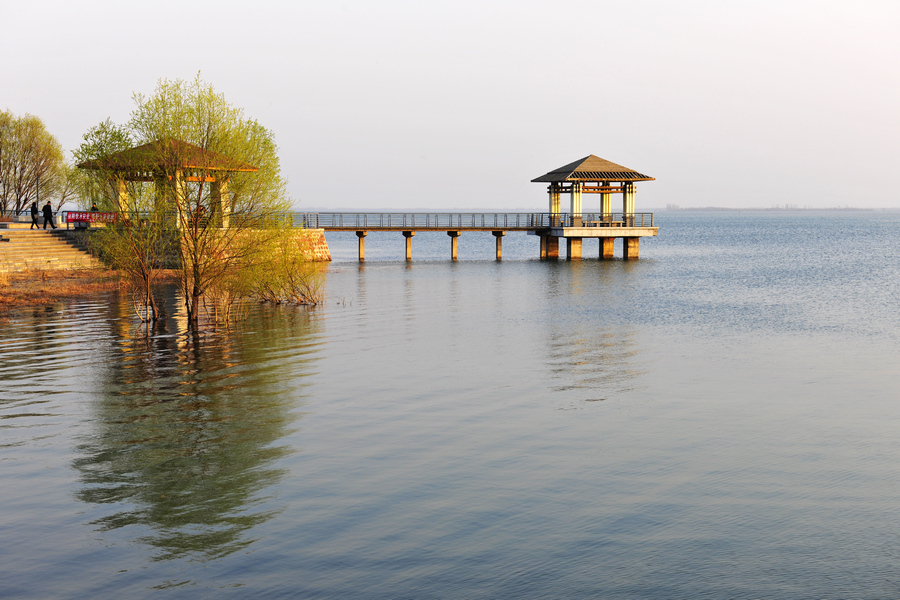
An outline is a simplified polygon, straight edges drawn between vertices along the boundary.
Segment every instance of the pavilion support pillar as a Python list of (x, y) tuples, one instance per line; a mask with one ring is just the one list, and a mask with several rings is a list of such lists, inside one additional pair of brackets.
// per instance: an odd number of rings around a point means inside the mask
[(447, 231), (447, 235), (451, 238), (451, 261), (457, 261), (458, 240), (460, 233), (459, 231)]
[(558, 236), (542, 235), (540, 236), (541, 242), (541, 258), (558, 258), (559, 254), (559, 240)]
[[(492, 235), (495, 237), (496, 247), (496, 260), (502, 260), (502, 240), (506, 233), (505, 231), (492, 231)], [(542, 245), (543, 243), (543, 236), (542, 238)]]
[(566, 238), (567, 250), (567, 260), (582, 260), (582, 250), (583, 242), (582, 238)]
[(571, 226), (580, 228), (582, 220), (582, 182), (574, 182), (571, 184), (570, 199), (570, 213), (572, 217), (572, 222)]
[(634, 221), (635, 203), (635, 185), (630, 182), (624, 182), (622, 186), (623, 190), (623, 209), (625, 226), (632, 226)]
[(367, 231), (356, 231), (356, 235), (358, 238), (358, 258), (359, 262), (365, 262), (365, 238), (367, 235)]
[(600, 243), (599, 250), (599, 259), (614, 259), (614, 248), (615, 238), (611, 237), (602, 237), (598, 239)]
[(212, 196), (211, 200), (210, 213), (215, 214), (215, 221), (218, 226), (222, 228), (228, 228), (230, 224), (231, 208), (230, 198), (228, 190), (228, 181), (217, 181), (211, 182), (212, 190)]
[(126, 182), (124, 178), (118, 178), (115, 183), (116, 197), (116, 203), (118, 211), (124, 213), (129, 212), (129, 197)]
[(559, 226), (559, 215), (561, 211), (560, 198), (561, 195), (559, 182), (551, 182), (548, 189), (549, 193), (549, 202), (550, 226)]
[(173, 198), (176, 208), (176, 228), (181, 229), (189, 225), (190, 215), (190, 208), (185, 190), (183, 170), (177, 169), (172, 180), (174, 198)]
[(640, 237), (627, 237), (623, 239), (623, 259), (639, 259), (639, 245)]
[(403, 231), (402, 233), (405, 238), (406, 261), (412, 261), (411, 244), (411, 238), (415, 235), (415, 231)]
[[(601, 219), (605, 221), (610, 221), (612, 210), (611, 193), (607, 192), (602, 192), (600, 195), (600, 205)], [(609, 187), (611, 182), (606, 181), (602, 182), (604, 187)]]

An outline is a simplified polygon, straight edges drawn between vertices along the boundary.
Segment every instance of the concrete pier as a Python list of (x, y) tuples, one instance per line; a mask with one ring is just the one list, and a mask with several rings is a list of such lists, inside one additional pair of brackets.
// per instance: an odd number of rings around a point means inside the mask
[(403, 231), (402, 233), (405, 238), (406, 261), (412, 261), (411, 244), (411, 238), (415, 235), (415, 231)]
[(559, 258), (559, 237), (550, 235), (540, 235), (541, 245), (541, 259), (555, 258)]
[(611, 238), (599, 238), (599, 259), (614, 259), (614, 246), (615, 238), (609, 237)]
[(566, 238), (567, 250), (567, 260), (582, 260), (582, 238)]
[(365, 238), (368, 232), (364, 231), (356, 231), (356, 235), (358, 238), (358, 258), (360, 262), (365, 262)]
[(447, 231), (447, 235), (451, 238), (451, 261), (457, 261), (458, 249), (458, 240), (460, 233), (459, 231)]
[(639, 259), (639, 245), (640, 237), (627, 237), (623, 239), (623, 259)]
[(504, 231), (492, 231), (492, 235), (495, 237), (496, 245), (496, 260), (502, 260), (502, 239), (506, 232)]

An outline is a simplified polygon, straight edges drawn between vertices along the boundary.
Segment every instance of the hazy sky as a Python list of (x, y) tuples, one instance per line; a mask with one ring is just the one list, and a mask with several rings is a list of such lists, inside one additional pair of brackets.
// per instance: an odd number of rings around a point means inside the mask
[[(133, 107), (132, 92), (152, 93), (158, 78), (191, 79), (198, 73), (237, 106), (275, 132), (284, 171), (299, 209), (403, 208), (521, 208), (546, 211), (546, 186), (529, 181), (552, 169), (592, 153), (658, 178), (638, 185), (637, 207), (694, 206), (768, 207), (774, 205), (900, 207), (897, 160), (900, 156), (900, 1), (593, 1), (379, 1), (253, 2), (0, 0), (0, 108), (39, 116), (68, 151), (76, 148), (86, 130), (108, 117), (124, 123)], [(587, 196), (584, 210), (596, 209), (597, 197)]]

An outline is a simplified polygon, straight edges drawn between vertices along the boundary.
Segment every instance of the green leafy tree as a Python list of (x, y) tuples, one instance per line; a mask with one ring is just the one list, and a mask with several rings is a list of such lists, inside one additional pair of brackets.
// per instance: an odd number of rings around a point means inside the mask
[[(273, 256), (271, 249), (284, 247), (278, 240), (297, 239), (289, 214), (291, 204), (282, 175), (273, 134), (228, 101), (197, 76), (193, 81), (161, 80), (152, 96), (134, 95), (136, 106), (127, 125), (119, 127), (107, 120), (88, 132), (76, 158), (101, 157), (81, 165), (90, 168), (84, 192), (103, 199), (105, 205), (126, 213), (153, 212), (162, 216), (149, 224), (175, 231), (173, 247), (180, 266), (180, 280), (189, 321), (196, 325), (203, 307), (218, 321), (237, 298), (255, 294), (260, 289), (246, 280), (261, 272), (260, 266), (282, 258)], [(293, 245), (298, 261), (304, 257), (302, 245)], [(118, 150), (127, 145), (133, 145), (126, 153)], [(136, 230), (120, 228), (125, 234)]]

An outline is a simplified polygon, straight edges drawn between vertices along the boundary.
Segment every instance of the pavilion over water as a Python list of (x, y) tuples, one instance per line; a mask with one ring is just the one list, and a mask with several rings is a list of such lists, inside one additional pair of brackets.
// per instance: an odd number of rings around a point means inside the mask
[[(647, 226), (643, 217), (644, 213), (635, 213), (635, 181), (653, 181), (655, 178), (594, 155), (591, 155), (558, 168), (532, 180), (532, 182), (548, 183), (550, 227), (533, 232), (541, 237), (541, 258), (558, 257), (558, 242), (560, 237), (566, 238), (568, 258), (581, 259), (583, 238), (598, 238), (600, 242), (600, 258), (613, 258), (614, 239), (623, 238), (623, 258), (638, 258), (640, 237), (658, 235), (658, 227)], [(598, 214), (583, 213), (582, 194), (600, 194), (600, 209)], [(614, 213), (612, 209), (612, 194), (622, 193), (622, 213)], [(561, 196), (564, 192), (570, 195), (570, 209), (568, 214), (561, 212)]]

